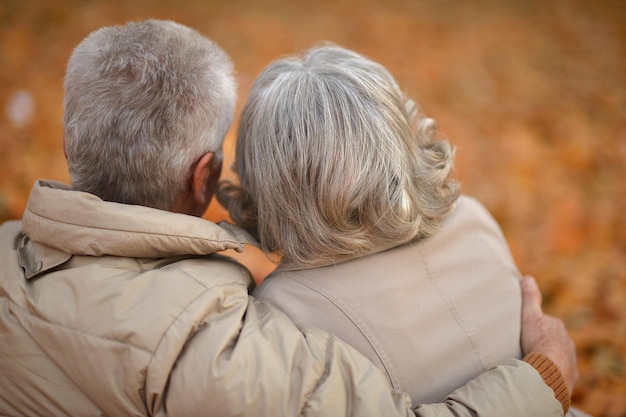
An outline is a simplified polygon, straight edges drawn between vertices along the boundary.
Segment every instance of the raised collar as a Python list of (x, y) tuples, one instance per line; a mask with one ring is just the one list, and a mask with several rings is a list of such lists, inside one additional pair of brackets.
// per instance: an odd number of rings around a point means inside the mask
[(33, 186), (22, 221), (24, 232), (31, 240), (69, 254), (96, 256), (108, 255), (139, 258), (156, 258), (186, 255), (205, 255), (229, 249), (243, 251), (243, 243), (252, 243), (243, 231), (231, 226), (226, 228), (204, 219), (182, 214), (169, 212), (146, 207), (104, 201), (92, 194), (73, 190), (68, 185), (52, 181), (38, 180)]

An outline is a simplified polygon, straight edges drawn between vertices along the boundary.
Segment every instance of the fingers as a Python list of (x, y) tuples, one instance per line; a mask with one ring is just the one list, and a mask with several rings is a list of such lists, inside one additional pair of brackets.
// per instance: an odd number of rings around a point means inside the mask
[(524, 354), (528, 354), (532, 352), (539, 352), (550, 358), (556, 364), (565, 380), (570, 393), (578, 377), (576, 354), (574, 343), (568, 334), (565, 324), (562, 320), (543, 313), (541, 306), (542, 298), (538, 285), (533, 277), (527, 276), (521, 280), (522, 299), (522, 320), (521, 343)]
[(544, 316), (541, 308), (542, 296), (535, 279), (529, 275), (522, 278), (521, 285), (522, 294), (523, 298), (522, 303), (522, 314), (523, 318), (538, 317)]

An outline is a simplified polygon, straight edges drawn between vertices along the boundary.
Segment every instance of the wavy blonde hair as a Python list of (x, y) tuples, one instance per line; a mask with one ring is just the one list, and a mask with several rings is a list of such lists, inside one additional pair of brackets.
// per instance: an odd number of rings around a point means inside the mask
[(256, 79), (241, 115), (236, 148), (235, 170), (240, 179), (240, 185), (222, 181), (217, 198), (227, 208), (233, 220), (256, 234), (264, 251), (280, 253), (284, 265), (315, 267), (343, 261), (394, 247), (434, 233), (452, 207), (459, 194), (458, 185), (452, 178), (454, 152), (447, 141), (435, 140), (435, 122), (420, 113), (413, 101), (405, 97), (388, 71), (382, 66), (355, 52), (333, 45), (323, 45), (309, 50), (301, 57), (289, 57), (272, 62)]

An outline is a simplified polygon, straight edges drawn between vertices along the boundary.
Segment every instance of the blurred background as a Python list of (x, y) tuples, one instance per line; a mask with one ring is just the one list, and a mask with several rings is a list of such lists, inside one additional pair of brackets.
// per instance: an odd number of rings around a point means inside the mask
[[(327, 0), (307, 1), (259, 0), (203, 1), (0, 0), (0, 221), (21, 218), (31, 185), (37, 177), (69, 182), (62, 149), (62, 82), (67, 58), (80, 40), (98, 27), (151, 17), (175, 20), (190, 26), (216, 41), (231, 55), (236, 66), (241, 104), (256, 74), (272, 59), (301, 50), (325, 39), (356, 50), (387, 66), (401, 85), (438, 124), (440, 133), (457, 146), (457, 173), (465, 193), (479, 198), (500, 223), (522, 272), (535, 275), (545, 296), (545, 311), (563, 318), (578, 347), (580, 377), (572, 403), (597, 417), (626, 417), (626, 68), (626, 2), (571, 0), (478, 0), (463, 2), (448, 0)], [(258, 252), (248, 248), (240, 258), (260, 281), (274, 267)], [(213, 221), (227, 218), (223, 209), (214, 203), (205, 216)], [(232, 160), (234, 133), (232, 128), (225, 146), (227, 167)], [(226, 168), (223, 176), (233, 178)]]

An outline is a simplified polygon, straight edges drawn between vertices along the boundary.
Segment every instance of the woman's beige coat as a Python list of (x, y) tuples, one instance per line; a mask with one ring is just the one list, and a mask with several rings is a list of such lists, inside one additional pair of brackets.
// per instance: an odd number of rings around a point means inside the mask
[[(413, 415), (407, 395), (389, 389), (384, 375), (361, 355), (323, 331), (313, 330), (301, 332), (281, 313), (248, 296), (250, 276), (244, 268), (216, 252), (242, 248), (235, 232), (198, 218), (135, 206), (105, 202), (89, 194), (72, 191), (57, 183), (39, 181), (34, 187), (22, 222), (6, 222), (0, 229), (0, 416), (310, 416), (388, 416)], [(480, 377), (451, 396), (446, 404), (417, 407), (418, 416), (561, 416), (561, 406), (538, 374), (528, 363), (511, 361)]]
[(326, 330), (355, 347), (383, 371), (394, 388), (408, 392), (414, 403), (431, 403), (443, 401), (453, 391), (484, 371), (511, 358), (522, 358), (520, 345), (521, 303), (520, 275), (499, 227), (493, 218), (476, 200), (462, 195), (440, 231), (432, 237), (376, 254), (321, 268), (287, 270), (280, 267), (252, 292), (254, 296), (284, 311), (301, 328), (317, 327)]

